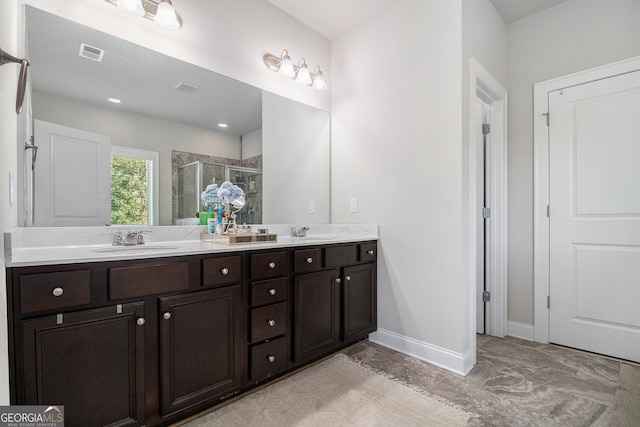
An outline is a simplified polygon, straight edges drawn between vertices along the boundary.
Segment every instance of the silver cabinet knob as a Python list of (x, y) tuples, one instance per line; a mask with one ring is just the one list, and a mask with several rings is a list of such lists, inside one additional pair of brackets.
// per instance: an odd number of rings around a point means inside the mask
[(339, 277), (337, 278), (336, 279), (336, 283), (340, 284), (341, 282), (341, 278)]
[(275, 362), (275, 356), (271, 355), (268, 355), (267, 358), (267, 360), (271, 363)]
[(229, 269), (225, 267), (224, 269), (223, 267), (220, 271), (222, 275), (227, 275), (229, 273)]
[(313, 263), (313, 259), (314, 258), (310, 257), (306, 259), (306, 261), (308, 264), (312, 264)]
[(164, 313), (163, 314), (163, 319), (168, 320), (172, 317), (171, 313), (170, 312), (166, 312)]
[(137, 325), (141, 326), (145, 324), (145, 319), (143, 317), (139, 317), (141, 318), (138, 318), (136, 322), (137, 324)]
[(367, 253), (369, 255), (374, 255), (374, 251), (372, 250), (368, 250)]
[(276, 263), (275, 262), (271, 262), (268, 264), (269, 268), (274, 269), (276, 267)]
[(53, 296), (58, 297), (62, 295), (63, 295), (64, 291), (62, 287), (55, 287), (52, 292)]
[(350, 275), (347, 275), (345, 278), (345, 280), (350, 281), (351, 279)]
[(276, 289), (274, 288), (270, 288), (272, 289), (268, 289), (270, 290), (268, 291), (271, 296), (272, 294), (272, 296), (276, 294)]
[(267, 321), (267, 324), (271, 327), (275, 326), (276, 322), (275, 320), (271, 319)]

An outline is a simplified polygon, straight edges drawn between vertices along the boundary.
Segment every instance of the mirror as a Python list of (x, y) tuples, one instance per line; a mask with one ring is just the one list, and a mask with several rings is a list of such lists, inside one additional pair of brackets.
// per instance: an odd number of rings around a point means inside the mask
[[(262, 197), (260, 223), (329, 223), (329, 114), (325, 112), (267, 92), (208, 70), (172, 58), (26, 5), (26, 31), (27, 57), (31, 63), (30, 72), (31, 95), (29, 107), (36, 127), (35, 142), (39, 147), (32, 180), (25, 174), (23, 194), (35, 193), (35, 197), (26, 197), (23, 211), (35, 211), (33, 224), (25, 214), (24, 225), (100, 225), (105, 223), (83, 223), (83, 207), (71, 209), (69, 203), (97, 196), (110, 200), (110, 188), (92, 191), (76, 189), (75, 185), (86, 184), (91, 188), (104, 188), (94, 184), (94, 179), (81, 175), (95, 169), (90, 162), (105, 163), (87, 150), (87, 157), (82, 157), (83, 150), (70, 143), (61, 169), (69, 185), (54, 184), (63, 197), (53, 190), (51, 165), (57, 154), (45, 148), (36, 126), (41, 122), (108, 137), (113, 151), (138, 152), (158, 159), (153, 166), (157, 179), (149, 178), (157, 190), (149, 190), (156, 207), (149, 205), (154, 225), (184, 224), (178, 214), (181, 197), (178, 170), (189, 163), (198, 162), (222, 164), (261, 171)], [(63, 221), (53, 224), (39, 218), (39, 214), (63, 217)], [(30, 171), (34, 155), (24, 152), (25, 170)], [(109, 103), (108, 98), (120, 98), (121, 104)], [(51, 187), (40, 188), (42, 182)]]

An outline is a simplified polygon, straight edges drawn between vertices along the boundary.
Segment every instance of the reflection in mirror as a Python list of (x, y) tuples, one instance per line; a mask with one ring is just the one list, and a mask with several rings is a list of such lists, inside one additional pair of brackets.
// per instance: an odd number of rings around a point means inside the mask
[[(268, 93), (264, 96), (280, 99), (280, 105), (263, 105), (263, 95), (259, 89), (97, 31), (26, 5), (27, 56), (31, 63), (31, 97), (29, 106), (34, 120), (103, 137), (109, 145), (157, 153), (156, 179), (153, 183), (157, 188), (157, 209), (148, 216), (151, 225), (168, 225), (193, 221), (197, 212), (194, 207), (179, 214), (178, 208), (180, 197), (178, 169), (193, 162), (213, 163), (261, 170), (265, 193), (261, 198), (256, 195), (251, 211), (262, 215), (246, 215), (245, 223), (272, 222), (329, 223), (329, 154), (328, 113)], [(27, 172), (21, 185), (35, 197), (26, 196), (24, 201), (25, 225), (48, 226), (104, 225), (111, 222), (111, 188), (99, 189), (100, 178), (83, 174), (105, 169), (100, 165), (108, 164), (110, 155), (92, 145), (82, 145), (73, 137), (63, 137), (61, 142), (34, 131), (35, 142), (40, 148), (32, 178)], [(318, 135), (301, 132), (282, 132), (287, 128), (320, 131), (325, 150), (317, 151)], [(327, 131), (301, 122), (314, 114), (327, 124)], [(24, 155), (25, 170), (31, 172), (32, 157)], [(274, 145), (269, 149), (263, 137), (265, 131)], [(54, 164), (65, 153), (58, 171)], [(118, 104), (108, 102), (109, 97), (120, 99)], [(263, 123), (263, 114), (267, 114), (268, 125)], [(270, 153), (268, 160), (262, 156), (265, 150)], [(266, 125), (281, 131), (265, 130)], [(266, 197), (277, 197), (270, 204)], [(278, 113), (270, 108), (285, 108)]]

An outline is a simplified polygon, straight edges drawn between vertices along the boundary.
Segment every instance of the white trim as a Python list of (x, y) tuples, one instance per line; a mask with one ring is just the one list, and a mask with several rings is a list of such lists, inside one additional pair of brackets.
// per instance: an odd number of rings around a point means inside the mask
[(111, 145), (111, 156), (134, 158), (142, 160), (150, 161), (152, 164), (151, 203), (151, 210), (148, 225), (159, 226), (159, 153), (156, 151), (120, 146)]
[(549, 294), (549, 220), (547, 216), (547, 206), (549, 202), (549, 148), (548, 129), (545, 115), (548, 111), (548, 92), (634, 71), (640, 69), (640, 56), (639, 56), (534, 84), (534, 232), (534, 338), (536, 342), (549, 343), (549, 311), (547, 307), (547, 298)]
[(472, 356), (471, 350), (464, 354), (456, 352), (389, 331), (383, 329), (379, 329), (369, 335), (369, 340), (373, 342), (418, 359), (440, 367), (460, 375), (467, 375), (473, 367)]
[(507, 335), (513, 337), (522, 339), (530, 341), (534, 341), (534, 327), (532, 324), (528, 324), (512, 321), (508, 321), (508, 331)]
[(503, 337), (507, 334), (507, 168), (507, 105), (508, 97), (507, 90), (475, 59), (471, 57), (470, 64), (469, 117), (470, 121), (469, 150), (470, 155), (469, 220), (469, 268), (470, 322), (471, 348), (475, 359), (476, 303), (476, 250), (477, 236), (476, 217), (481, 214), (476, 208), (476, 162), (478, 154), (475, 142), (476, 117), (473, 113), (476, 100), (476, 91), (481, 90), (492, 102), (493, 112), (491, 116), (492, 129), (490, 170), (492, 186), (491, 193), (491, 211), (492, 225), (491, 229), (490, 278), (489, 290), (491, 294), (491, 310), (486, 334)]

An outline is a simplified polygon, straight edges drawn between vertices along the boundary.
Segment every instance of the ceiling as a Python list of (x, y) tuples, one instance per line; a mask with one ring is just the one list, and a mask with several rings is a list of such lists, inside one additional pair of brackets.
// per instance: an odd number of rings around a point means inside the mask
[[(386, 4), (397, 4), (397, 1), (389, 0), (333, 0), (311, 1), (289, 0), (267, 0), (329, 39), (334, 39), (366, 20), (379, 8)], [(507, 25), (508, 24), (561, 3), (567, 0), (490, 0)]]

